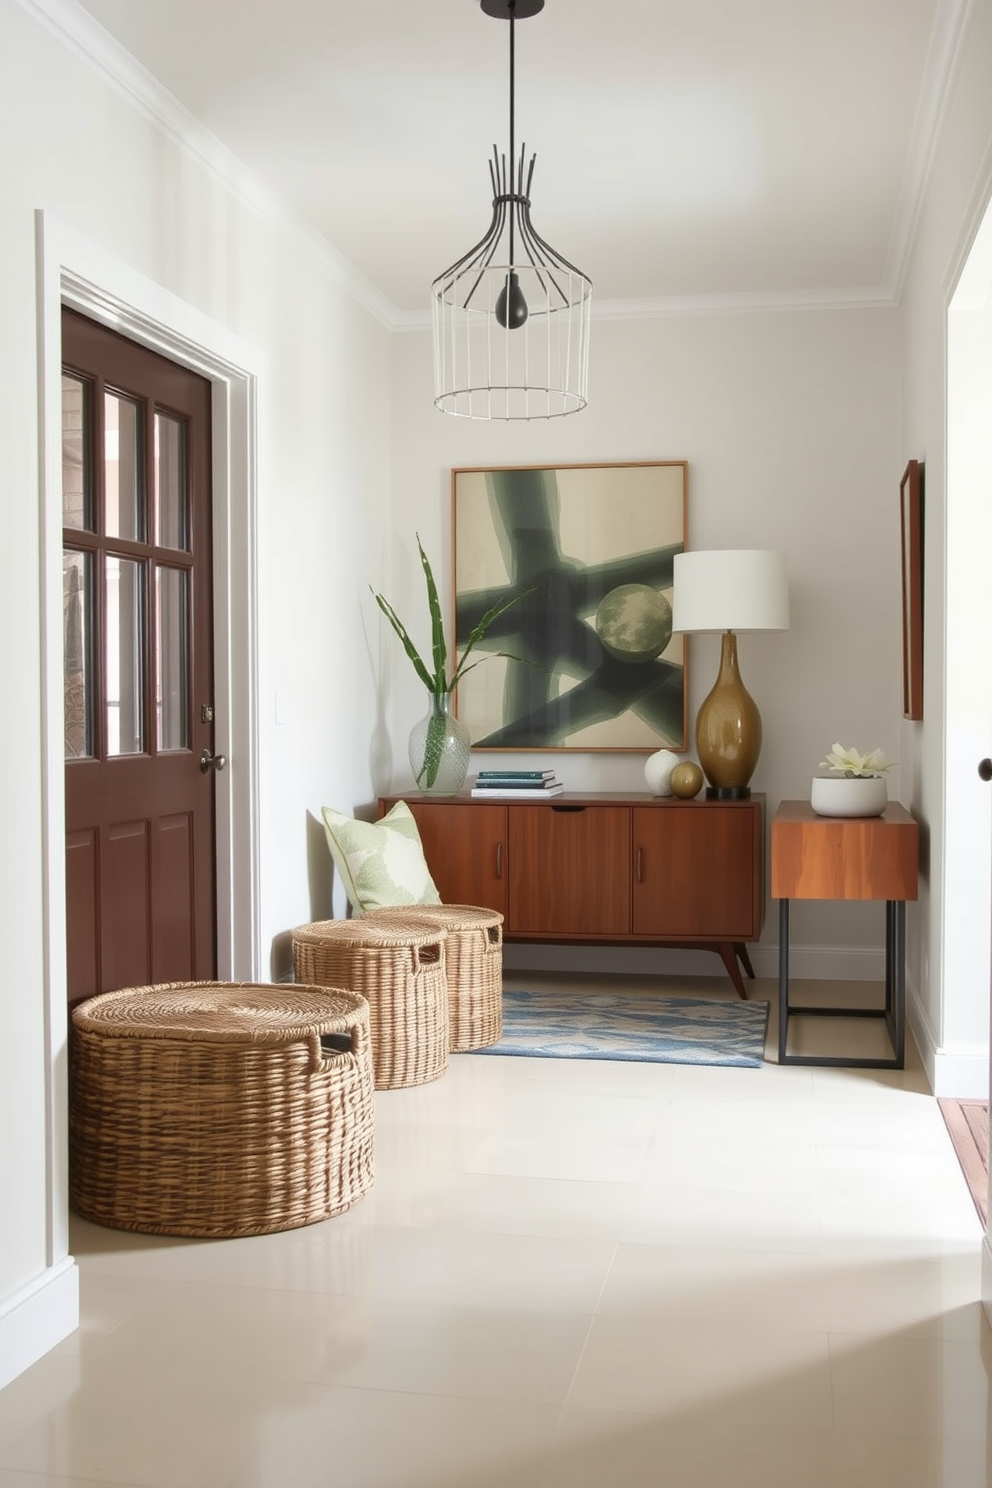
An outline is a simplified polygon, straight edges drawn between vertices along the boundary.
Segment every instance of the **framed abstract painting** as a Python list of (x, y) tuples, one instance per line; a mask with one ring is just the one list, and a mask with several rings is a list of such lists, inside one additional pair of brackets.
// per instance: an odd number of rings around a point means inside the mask
[(673, 560), (685, 548), (687, 520), (687, 461), (453, 470), (452, 478), (454, 607), (457, 646), (461, 649), (484, 614), (503, 599), (518, 597), (488, 630), (478, 650), (483, 662), (467, 671), (458, 687), (457, 714), (469, 729), (474, 748), (487, 749), (651, 752), (661, 748), (685, 750), (687, 701), (685, 641), (671, 632)]

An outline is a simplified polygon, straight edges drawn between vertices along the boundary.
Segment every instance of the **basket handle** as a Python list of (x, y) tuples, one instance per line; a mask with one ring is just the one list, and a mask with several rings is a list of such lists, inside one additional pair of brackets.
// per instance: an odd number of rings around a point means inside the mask
[(438, 941), (429, 944), (425, 944), (415, 947), (415, 961), (417, 965), (437, 965), (443, 962), (443, 944)]
[(353, 1030), (348, 1029), (343, 1031), (324, 1033), (320, 1035), (320, 1042), (321, 1050), (325, 1052), (354, 1052)]
[(326, 1073), (330, 1069), (344, 1061), (354, 1061), (356, 1053), (355, 1029), (346, 1028), (342, 1030), (311, 1035), (309, 1040), (311, 1053), (310, 1074)]
[(500, 951), (502, 947), (502, 927), (499, 923), (483, 928), (482, 933), (485, 953), (492, 953)]

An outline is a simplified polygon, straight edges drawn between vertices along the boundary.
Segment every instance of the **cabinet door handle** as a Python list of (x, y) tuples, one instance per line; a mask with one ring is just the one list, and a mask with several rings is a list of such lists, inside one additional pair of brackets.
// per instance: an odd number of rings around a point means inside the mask
[(636, 850), (636, 879), (638, 883), (642, 882), (642, 868), (643, 850), (639, 846)]
[(502, 842), (497, 842), (495, 852), (495, 875), (497, 880), (500, 880), (502, 876)]
[(586, 806), (579, 804), (562, 804), (555, 802), (552, 805), (552, 811), (560, 813), (580, 813), (586, 811)]

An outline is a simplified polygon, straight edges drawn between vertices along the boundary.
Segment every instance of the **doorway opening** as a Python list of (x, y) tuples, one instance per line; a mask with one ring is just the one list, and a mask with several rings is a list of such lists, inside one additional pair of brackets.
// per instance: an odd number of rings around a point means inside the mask
[(992, 206), (988, 204), (952, 296), (947, 315), (947, 422), (945, 604), (944, 872), (940, 1046), (950, 1052), (945, 1080), (957, 1084), (935, 1093), (987, 1100), (988, 1086), (992, 968), (992, 789), (978, 777), (977, 763), (992, 752), (992, 671), (986, 663), (992, 641), (992, 590), (988, 578), (992, 557), (992, 445), (987, 437), (992, 413)]
[(65, 776), (68, 1002), (120, 987), (216, 978), (215, 801), (218, 767), (227, 761), (214, 753), (210, 381), (66, 307), (62, 317)]
[(46, 1051), (46, 1263), (54, 1266), (68, 1255), (66, 1038), (67, 1028), (63, 639), (62, 382), (61, 317), (65, 305), (206, 378), (211, 386), (213, 522), (215, 748), (228, 756), (229, 768), (218, 778), (216, 796), (217, 976), (224, 980), (258, 980), (260, 959), (256, 837), (258, 817), (257, 743), (255, 399), (260, 360), (258, 353), (224, 328), (49, 214), (41, 211), (36, 216), (39, 272), (39, 382), (41, 409), (41, 521), (43, 865)]

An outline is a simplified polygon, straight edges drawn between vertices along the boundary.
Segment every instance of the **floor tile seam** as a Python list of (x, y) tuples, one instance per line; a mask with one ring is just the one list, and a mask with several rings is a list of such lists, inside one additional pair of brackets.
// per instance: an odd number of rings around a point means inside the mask
[(885, 1332), (875, 1331), (866, 1333), (851, 1329), (828, 1329), (828, 1339), (833, 1357), (835, 1346), (838, 1350), (842, 1342), (849, 1341), (853, 1346), (871, 1348), (880, 1346), (887, 1347), (912, 1348), (919, 1352), (951, 1351), (981, 1359), (981, 1339), (963, 1339), (941, 1334), (928, 1334), (901, 1328)]
[[(555, 1429), (557, 1433), (561, 1427), (563, 1418), (573, 1394), (583, 1363), (585, 1359), (596, 1321), (600, 1315), (598, 1308), (590, 1316), (584, 1337), (576, 1358), (561, 1406), (561, 1413)], [(639, 1416), (647, 1413), (635, 1412)]]
[[(108, 1478), (91, 1474), (80, 1476), (72, 1472), (57, 1471), (53, 1473), (48, 1469), (39, 1469), (7, 1466), (0, 1462), (0, 1467), (3, 1471), (16, 1473), (23, 1478), (25, 1488), (48, 1488), (51, 1484), (58, 1488), (149, 1488), (148, 1483), (135, 1479)], [(217, 1484), (215, 1488), (231, 1488), (235, 1475)]]
[(868, 1239), (882, 1235), (886, 1226), (897, 1235), (910, 1233), (924, 1239), (959, 1237), (965, 1239), (973, 1223), (982, 1232), (981, 1222), (970, 1194), (949, 1183), (931, 1187), (923, 1185), (916, 1189), (866, 1181), (846, 1186), (842, 1182), (832, 1183), (823, 1177), (814, 1192), (824, 1232), (836, 1240), (838, 1223), (846, 1211), (855, 1227), (853, 1233)]
[[(888, 1164), (893, 1166), (923, 1160), (939, 1174), (949, 1176), (956, 1170), (961, 1171), (961, 1165), (953, 1152), (942, 1147), (919, 1147), (879, 1146), (851, 1141), (826, 1141), (818, 1140), (814, 1143), (818, 1165), (823, 1165), (832, 1152), (841, 1171), (854, 1171), (855, 1178), (869, 1171), (869, 1164)], [(908, 1182), (919, 1175), (914, 1173), (894, 1173)]]
[[(728, 1340), (738, 1340), (744, 1332), (759, 1331), (762, 1343), (773, 1342), (801, 1347), (802, 1363), (788, 1368), (818, 1369), (826, 1365), (829, 1357), (829, 1329), (811, 1322), (796, 1323), (764, 1317), (743, 1320), (730, 1309), (725, 1309), (723, 1318), (716, 1322), (687, 1315), (684, 1322), (678, 1325), (670, 1324), (666, 1340), (691, 1337), (694, 1344), (703, 1347), (709, 1352), (711, 1343), (718, 1345)], [(594, 1316), (585, 1347), (606, 1324), (612, 1325), (612, 1333), (621, 1337), (638, 1330), (647, 1330), (654, 1338), (658, 1325), (657, 1319), (646, 1315), (643, 1310), (624, 1312), (599, 1311)], [(762, 1368), (774, 1371), (779, 1366), (765, 1363)]]
[[(839, 1158), (832, 1163), (829, 1155), (839, 1151), (830, 1144), (817, 1144), (815, 1175), (831, 1190), (857, 1194), (867, 1187), (877, 1190), (883, 1185), (887, 1194), (902, 1188), (908, 1197), (921, 1198), (926, 1192), (935, 1202), (954, 1199), (960, 1182), (967, 1188), (966, 1179), (938, 1154), (938, 1161), (928, 1166), (930, 1170), (900, 1171), (895, 1165), (887, 1165), (884, 1154), (878, 1154), (880, 1161), (860, 1164), (843, 1161), (843, 1148)], [(907, 1154), (917, 1159), (922, 1154)]]
[(592, 1310), (592, 1316), (590, 1322), (590, 1328), (601, 1305), (608, 1285), (616, 1264), (620, 1248), (620, 1240), (613, 1241), (611, 1254), (608, 1263), (605, 1268)]
[(516, 1393), (509, 1389), (494, 1388), (474, 1390), (428, 1388), (420, 1389), (408, 1383), (403, 1385), (363, 1383), (352, 1380), (324, 1380), (311, 1376), (305, 1378), (291, 1377), (293, 1382), (302, 1386), (340, 1391), (355, 1391), (366, 1397), (402, 1395), (412, 1400), (455, 1401), (471, 1404), (489, 1403), (504, 1407), (509, 1410), (515, 1407), (533, 1406), (560, 1411), (564, 1409), (564, 1402), (571, 1385), (571, 1379), (567, 1386), (544, 1390), (529, 1387)]
[(951, 1144), (940, 1141), (931, 1143), (875, 1142), (841, 1142), (832, 1140), (829, 1135), (815, 1139), (815, 1146), (824, 1152), (832, 1150), (845, 1155), (853, 1151), (863, 1158), (877, 1157), (886, 1160), (927, 1158), (939, 1163), (949, 1174), (959, 1163)]
[(405, 1237), (400, 1244), (397, 1254), (385, 1263), (381, 1271), (377, 1271), (372, 1283), (372, 1288), (370, 1292), (347, 1293), (343, 1295), (351, 1295), (377, 1297), (383, 1284), (414, 1246), (418, 1236), (422, 1233), (420, 1227), (404, 1226), (380, 1226), (373, 1224), (370, 1227), (373, 1237), (385, 1230), (402, 1233)]
[(455, 1401), (470, 1405), (489, 1404), (499, 1407), (520, 1406), (532, 1406), (560, 1413), (565, 1409), (562, 1401), (538, 1398), (532, 1395), (514, 1397), (498, 1391), (487, 1393), (463, 1393), (458, 1391), (420, 1390), (392, 1385), (377, 1385), (315, 1379), (311, 1377), (304, 1380), (294, 1380), (295, 1384), (309, 1391), (343, 1395), (357, 1394), (366, 1398), (378, 1396), (397, 1397), (413, 1402), (426, 1401)]
[[(735, 1243), (739, 1248), (743, 1247), (747, 1254), (787, 1254), (802, 1257), (821, 1255), (819, 1235), (795, 1240), (791, 1246), (783, 1246), (780, 1234), (759, 1243), (745, 1231), (735, 1237)], [(683, 1235), (664, 1242), (683, 1248), (691, 1245), (695, 1250), (707, 1253), (722, 1250), (726, 1243), (726, 1229), (718, 1241), (696, 1235), (689, 1238)], [(651, 1241), (643, 1242), (637, 1240), (631, 1242), (628, 1236), (622, 1233), (619, 1243), (663, 1243)]]
[[(686, 1197), (698, 1195), (712, 1195), (714, 1191), (722, 1193), (727, 1191), (725, 1185), (712, 1182), (673, 1182), (671, 1175), (663, 1173), (649, 1173), (642, 1179), (633, 1182), (631, 1186), (641, 1189), (657, 1189), (663, 1179), (666, 1183), (665, 1194), (680, 1194)], [(783, 1183), (759, 1191), (763, 1204), (771, 1203), (777, 1199), (788, 1200), (796, 1198), (808, 1199), (811, 1195), (803, 1191), (798, 1193), (792, 1184)], [(735, 1192), (742, 1193), (756, 1192), (748, 1183)]]

